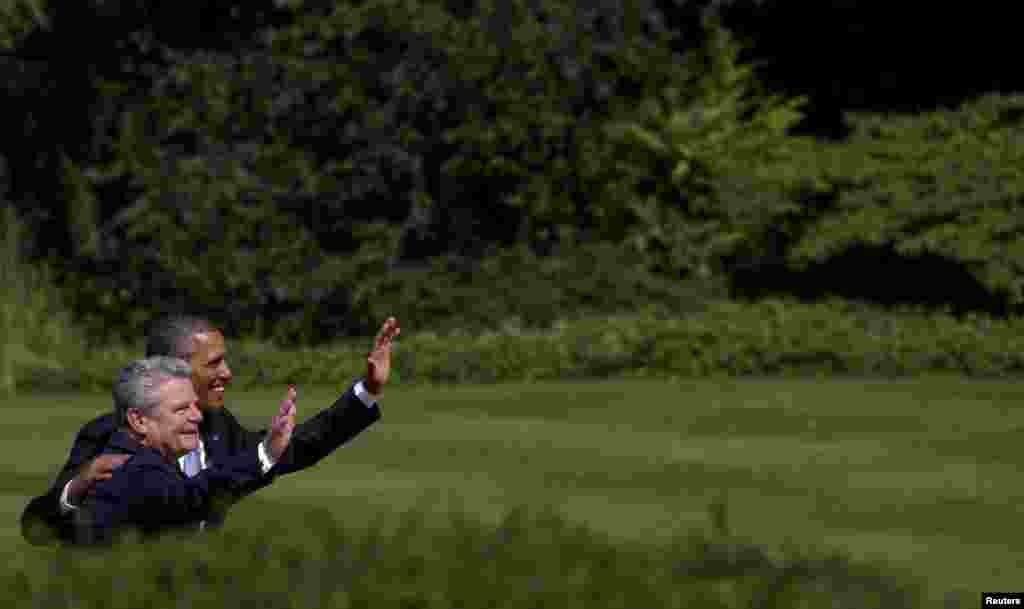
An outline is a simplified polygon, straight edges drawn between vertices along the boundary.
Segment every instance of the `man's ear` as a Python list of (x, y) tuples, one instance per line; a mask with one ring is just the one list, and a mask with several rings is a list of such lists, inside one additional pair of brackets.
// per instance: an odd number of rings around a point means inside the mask
[(127, 410), (126, 415), (128, 425), (131, 430), (140, 435), (146, 435), (147, 421), (140, 409), (131, 408)]

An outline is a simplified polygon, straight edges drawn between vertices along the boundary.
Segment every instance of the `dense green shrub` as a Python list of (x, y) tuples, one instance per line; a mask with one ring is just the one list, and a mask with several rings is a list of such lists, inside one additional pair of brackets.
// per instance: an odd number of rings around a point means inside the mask
[[(79, 324), (97, 336), (136, 337), (157, 308), (201, 307), (221, 313), (234, 333), (294, 342), (327, 342), (370, 332), (384, 307), (439, 332), (499, 327), (512, 307), (526, 329), (544, 325), (567, 308), (586, 316), (646, 304), (647, 288), (611, 296), (595, 280), (592, 292), (551, 289), (568, 249), (597, 240), (640, 252), (642, 266), (674, 278), (734, 280), (739, 268), (758, 270), (774, 265), (795, 273), (866, 245), (907, 258), (927, 254), (954, 261), (996, 299), (1023, 307), (1021, 97), (988, 95), (956, 108), (925, 113), (850, 115), (851, 137), (828, 144), (792, 135), (805, 107), (798, 100), (768, 93), (755, 76), (753, 57), (769, 59), (768, 73), (812, 80), (819, 94), (833, 87), (835, 69), (802, 70), (776, 60), (805, 53), (807, 39), (832, 34), (858, 45), (879, 35), (890, 47), (913, 10), (880, 26), (839, 31), (830, 25), (875, 15), (876, 9), (845, 8), (802, 26), (778, 2), (700, 0), (578, 3), (567, 0), (458, 3), (399, 0), (323, 3), (297, 1), (130, 3), (13, 1), (0, 4), (0, 67), (6, 103), (0, 150), (12, 168), (12, 200), (31, 229), (25, 249), (50, 261)], [(509, 245), (562, 255), (516, 270), (490, 254)], [(756, 44), (743, 48), (724, 29), (699, 26), (699, 15), (725, 10)], [(825, 95), (869, 108), (864, 91), (904, 98), (892, 87), (871, 85)], [(94, 36), (74, 53), (53, 54), (86, 29)], [(955, 305), (969, 299), (952, 288), (934, 300)], [(887, 75), (869, 74), (875, 85), (909, 69), (914, 57)], [(514, 280), (500, 286), (489, 281), (495, 267)], [(969, 81), (1002, 65), (992, 61), (970, 72)], [(864, 78), (864, 61), (840, 69)], [(868, 289), (857, 286), (841, 294), (864, 299)], [(519, 277), (539, 274), (536, 290)], [(875, 45), (873, 61), (892, 60)], [(549, 287), (555, 295), (547, 308), (541, 296)], [(968, 304), (957, 310), (999, 309)], [(483, 288), (500, 296), (479, 300)], [(868, 259), (865, 274), (882, 265)]]
[(608, 180), (597, 218), (603, 239), (624, 243), (643, 254), (648, 266), (672, 277), (720, 277), (727, 269), (723, 261), (740, 254), (750, 256), (762, 249), (766, 231), (782, 216), (799, 208), (791, 193), (802, 184), (803, 169), (792, 159), (794, 147), (802, 151), (810, 142), (787, 134), (801, 119), (802, 98), (791, 99), (766, 93), (754, 75), (753, 67), (740, 62), (742, 46), (726, 31), (709, 22), (704, 47), (691, 53), (689, 60), (699, 66), (691, 80), (673, 82), (664, 89), (646, 97), (627, 117), (609, 121), (604, 128), (614, 145), (614, 155), (608, 171), (618, 179)]
[(38, 0), (8, 0), (0, 4), (0, 49), (8, 49), (13, 47), (33, 29), (46, 22), (46, 18), (43, 3)]
[(77, 312), (95, 329), (137, 334), (143, 321), (133, 313), (189, 302), (218, 311), (238, 333), (289, 334), (307, 343), (372, 332), (365, 320), (386, 274), (446, 255), (476, 266), (492, 250), (515, 244), (536, 248), (573, 247), (588, 234), (614, 158), (601, 125), (672, 82), (685, 89), (696, 78), (673, 44), (678, 37), (658, 20), (654, 2), (601, 4), (580, 11), (574, 2), (481, 2), (461, 9), (409, 0), (374, 0), (326, 5), (289, 4), (286, 15), (228, 49), (179, 49), (154, 45), (144, 64), (132, 64), (95, 83), (102, 97), (95, 107), (95, 144), (90, 158), (69, 158), (62, 168), (69, 232), (66, 280)]
[(804, 223), (786, 256), (793, 268), (831, 259), (858, 245), (888, 248), (906, 257), (930, 254), (956, 262), (993, 294), (1002, 295), (1012, 305), (1024, 304), (1024, 146), (1019, 145), (1024, 132), (1024, 96), (988, 95), (957, 108), (905, 116), (850, 115), (853, 132), (847, 141), (806, 148), (801, 163), (816, 182), (818, 197), (808, 200)]
[(19, 244), (23, 242), (24, 230), (10, 206), (0, 196), (0, 283), (3, 287), (0, 291), (0, 395), (12, 395), (20, 386), (36, 389), (55, 389), (91, 386), (88, 373), (83, 373), (81, 366), (87, 367), (88, 352), (86, 338), (73, 321), (60, 292), (54, 285), (52, 273), (47, 267), (29, 264), (19, 252)]
[[(988, 95), (955, 108), (906, 115), (850, 114), (851, 135), (842, 141), (817, 141), (787, 133), (799, 118), (799, 101), (752, 95), (758, 89), (749, 67), (727, 59), (739, 52), (726, 33), (708, 38), (722, 50), (709, 55), (719, 64), (694, 89), (703, 90), (700, 100), (715, 100), (712, 110), (690, 100), (663, 95), (642, 105), (634, 122), (612, 123), (622, 144), (616, 166), (624, 167), (632, 185), (624, 211), (614, 218), (619, 237), (645, 253), (651, 265), (688, 274), (723, 275), (740, 284), (764, 271), (778, 274), (779, 285), (763, 282), (767, 292), (817, 295), (830, 293), (879, 302), (926, 302), (951, 305), (959, 310), (1020, 311), (1024, 301), (1024, 220), (1024, 153), (1019, 141), (1024, 133), (1024, 96)], [(885, 260), (922, 271), (915, 277), (889, 275)], [(830, 263), (846, 270), (841, 278), (825, 271)], [(950, 280), (948, 290), (933, 286)]]
[[(151, 311), (192, 305), (217, 313), (234, 333), (308, 344), (367, 334), (384, 305), (440, 331), (455, 323), (452, 308), (487, 292), (501, 291), (503, 305), (462, 310), (468, 330), (499, 327), (510, 309), (528, 327), (567, 316), (629, 311), (675, 290), (651, 277), (719, 282), (716, 259), (757, 238), (748, 228), (768, 200), (791, 205), (758, 167), (785, 141), (785, 131), (799, 119), (798, 102), (768, 95), (740, 58), (741, 45), (712, 23), (686, 37), (660, 20), (659, 2), (601, 3), (580, 10), (575, 2), (481, 2), (465, 8), (403, 0), (278, 6), (282, 14), (232, 41), (192, 48), (173, 36), (176, 21), (151, 26), (123, 15), (106, 26), (142, 28), (122, 42), (125, 60), (95, 75), (89, 153), (60, 155), (61, 204), (49, 221), (62, 225), (55, 264), (78, 321), (98, 338), (138, 336)], [(594, 263), (584, 251), (628, 247), (633, 265)], [(553, 256), (514, 267), (502, 250), (510, 249)], [(613, 291), (600, 283), (614, 272), (631, 279)], [(37, 246), (54, 232), (40, 228)], [(495, 284), (495, 268), (509, 281)]]
[(909, 608), (919, 606), (920, 589), (870, 565), (853, 564), (841, 556), (823, 556), (773, 551), (719, 534), (694, 533), (657, 547), (616, 541), (570, 522), (553, 510), (521, 508), (509, 513), (494, 527), (454, 513), (445, 525), (428, 524), (421, 513), (410, 512), (396, 522), (384, 517), (370, 529), (359, 530), (339, 525), (329, 513), (308, 511), (300, 519), (280, 518), (274, 530), (230, 530), (201, 539), (163, 541), (149, 546), (124, 546), (108, 552), (38, 553), (0, 576), (5, 604), (11, 607), (60, 606), (118, 608), (182, 606), (222, 609), (229, 607), (354, 607), (439, 609), (488, 607), (503, 608), (597, 609), (603, 607), (759, 607)]
[[(636, 377), (668, 378), (713, 375), (820, 375), (893, 376), (944, 373), (984, 377), (1024, 375), (1024, 319), (1000, 320), (979, 316), (960, 319), (950, 314), (886, 310), (839, 301), (818, 305), (770, 300), (759, 304), (712, 303), (681, 316), (656, 311), (629, 316), (593, 317), (557, 322), (548, 330), (533, 330), (511, 325), (496, 331), (439, 333), (407, 325), (395, 352), (395, 374), (397, 383), (485, 383), (526, 380), (559, 380), (573, 378)], [(269, 343), (241, 340), (230, 345), (238, 386), (280, 385), (284, 383), (333, 384), (362, 373), (369, 339), (314, 348), (282, 349)], [(138, 355), (117, 347), (68, 366), (68, 387), (108, 387), (118, 365)], [(33, 385), (32, 377), (18, 379), (27, 388)]]
[(427, 267), (393, 271), (377, 279), (367, 279), (363, 287), (374, 294), (365, 308), (370, 319), (383, 319), (392, 314), (409, 327), (444, 334), (455, 332), (477, 334), (512, 326), (524, 329), (547, 329), (555, 322), (634, 310), (639, 307), (654, 311), (675, 312), (701, 309), (707, 301), (724, 295), (724, 287), (712, 281), (671, 281), (648, 270), (641, 257), (627, 248), (604, 243), (597, 243), (571, 248), (565, 248), (546, 256), (538, 256), (525, 247), (508, 248), (477, 262), (468, 262), (452, 257), (435, 258)]
[(525, 379), (597, 378), (612, 376), (686, 377), (714, 374), (761, 375), (842, 374), (863, 376), (950, 373), (984, 376), (1016, 375), (1024, 371), (1024, 341), (1021, 321), (1001, 322), (980, 318), (962, 321), (945, 314), (896, 314), (840, 303), (825, 305), (767, 302), (753, 305), (721, 303), (679, 319), (650, 316), (595, 318), (564, 324), (551, 332), (505, 332), (480, 335), (418, 336), (405, 341), (396, 365), (402, 378), (415, 382), (477, 381), (490, 382)]
[[(773, 301), (750, 305), (731, 303), (710, 304), (683, 317), (653, 314), (582, 319), (557, 324), (550, 330), (531, 331), (515, 327), (477, 334), (462, 332), (440, 334), (408, 328), (395, 355), (399, 383), (490, 382), (537, 379), (596, 378), (615, 376), (684, 377), (714, 374), (755, 375), (843, 374), (864, 376), (951, 373), (979, 376), (1018, 375), (1024, 371), (1024, 322), (975, 317), (961, 320), (944, 313), (889, 312), (843, 302), (815, 305)], [(357, 373), (365, 346), (348, 344), (331, 348), (312, 348), (276, 353), (269, 347), (247, 352), (239, 370), (256, 382), (336, 382), (337, 378)]]

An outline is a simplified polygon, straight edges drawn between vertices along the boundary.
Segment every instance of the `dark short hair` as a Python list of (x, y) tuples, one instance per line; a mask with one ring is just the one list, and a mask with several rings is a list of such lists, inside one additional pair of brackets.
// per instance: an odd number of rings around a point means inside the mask
[(145, 357), (163, 356), (190, 360), (194, 352), (194, 346), (192, 338), (195, 334), (221, 330), (206, 318), (192, 315), (169, 315), (155, 320), (151, 325), (147, 333)]

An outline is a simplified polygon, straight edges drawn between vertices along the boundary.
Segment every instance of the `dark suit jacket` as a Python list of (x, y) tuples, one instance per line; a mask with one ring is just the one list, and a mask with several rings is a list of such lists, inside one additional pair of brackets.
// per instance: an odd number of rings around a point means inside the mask
[(95, 491), (74, 514), (75, 543), (83, 545), (108, 544), (116, 540), (119, 534), (127, 530), (134, 530), (147, 537), (176, 530), (196, 529), (216, 511), (220, 503), (230, 503), (259, 481), (271, 477), (272, 473), (264, 474), (255, 448), (239, 454), (223, 457), (192, 478), (186, 477), (175, 462), (169, 463), (157, 450), (139, 445), (124, 431), (116, 431), (102, 453), (128, 454), (132, 457), (109, 479), (95, 484)]
[[(381, 416), (379, 407), (367, 408), (350, 389), (331, 406), (296, 427), (287, 452), (273, 469), (270, 477), (264, 477), (246, 486), (238, 497), (262, 488), (278, 475), (299, 471), (315, 464), (378, 420)], [(48, 492), (30, 501), (21, 517), (22, 536), (31, 544), (40, 545), (61, 541), (72, 542), (75, 537), (73, 514), (61, 514), (60, 497), (64, 487), (82, 466), (100, 454), (108, 444), (117, 426), (112, 414), (105, 414), (87, 423), (78, 433), (68, 460)], [(215, 411), (204, 413), (204, 419), (200, 427), (209, 464), (215, 464), (228, 457), (254, 449), (266, 431), (254, 432), (243, 428), (227, 408)], [(207, 520), (208, 526), (215, 527), (223, 523), (229, 504), (213, 511)]]

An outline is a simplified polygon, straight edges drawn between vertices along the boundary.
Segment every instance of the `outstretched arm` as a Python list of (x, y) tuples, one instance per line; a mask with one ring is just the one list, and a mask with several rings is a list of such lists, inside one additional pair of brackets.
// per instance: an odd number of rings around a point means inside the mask
[(392, 347), (401, 330), (398, 320), (390, 316), (384, 323), (376, 336), (367, 360), (367, 376), (347, 391), (330, 407), (321, 411), (317, 415), (297, 426), (290, 446), (281, 462), (274, 470), (276, 474), (291, 473), (312, 466), (380, 419), (380, 410), (376, 403), (390, 377)]
[(119, 530), (136, 528), (146, 533), (156, 533), (200, 522), (208, 518), (220, 501), (232, 502), (240, 492), (265, 474), (255, 449), (209, 467), (191, 478), (185, 478), (165, 464), (150, 462), (130, 463), (110, 479), (96, 485), (95, 491), (72, 516), (75, 526), (73, 541), (79, 545), (99, 545), (113, 542)]
[(269, 475), (273, 462), (280, 458), (290, 441), (295, 417), (294, 391), (281, 404), (279, 414), (273, 418), (267, 441), (247, 451), (219, 460), (192, 477), (185, 477), (175, 465), (170, 465), (152, 449), (142, 449), (127, 466), (109, 479), (96, 485), (95, 492), (74, 516), (76, 543), (86, 545), (107, 543), (114, 540), (115, 531), (134, 526), (149, 534), (205, 521), (221, 504), (234, 502), (259, 480)]
[(69, 539), (73, 525), (71, 512), (61, 506), (62, 496), (70, 481), (77, 479), (80, 484), (72, 485), (76, 500), (89, 491), (95, 482), (109, 477), (111, 470), (124, 463), (123, 455), (109, 455), (110, 459), (95, 460), (107, 444), (114, 427), (112, 415), (104, 415), (86, 424), (77, 435), (67, 461), (48, 492), (31, 500), (23, 512), (20, 520), (22, 535), (32, 545), (46, 545), (62, 539)]
[[(373, 346), (367, 358), (367, 377), (355, 383), (329, 407), (322, 410), (295, 428), (290, 445), (272, 472), (276, 475), (295, 472), (312, 466), (352, 439), (379, 419), (381, 415), (376, 401), (389, 379), (391, 371), (391, 353), (394, 340), (400, 333), (399, 323), (393, 318), (389, 318), (382, 326), (374, 341)], [(233, 430), (231, 436), (239, 440), (231, 452), (244, 451), (262, 440), (264, 432), (246, 431), (229, 412), (224, 411), (225, 425)], [(269, 479), (265, 479), (256, 484), (249, 492), (253, 492), (266, 485)]]

